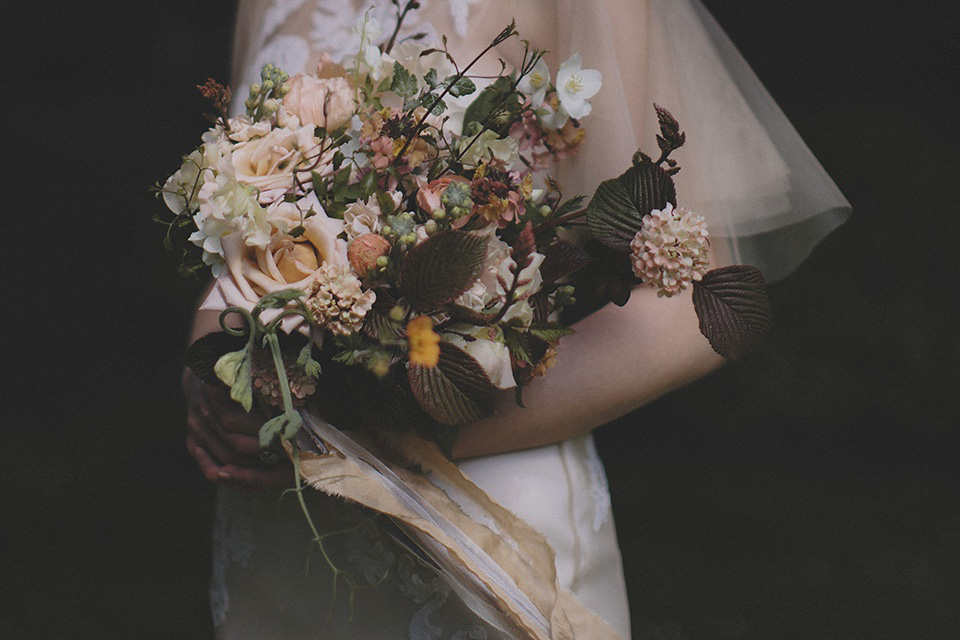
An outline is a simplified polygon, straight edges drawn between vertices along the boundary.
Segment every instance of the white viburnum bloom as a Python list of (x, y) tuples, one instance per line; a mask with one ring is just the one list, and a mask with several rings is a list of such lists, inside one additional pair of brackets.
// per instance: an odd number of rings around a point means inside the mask
[(546, 61), (541, 57), (529, 74), (523, 77), (518, 85), (518, 89), (530, 98), (531, 106), (535, 109), (542, 105), (545, 97), (546, 92), (549, 88), (551, 77)]
[(599, 71), (591, 69), (582, 69), (581, 55), (576, 53), (561, 65), (557, 77), (556, 88), (561, 107), (571, 117), (576, 119), (581, 118), (589, 114), (592, 108), (588, 100), (598, 92), (602, 83), (602, 76)]
[(199, 190), (204, 181), (201, 177), (207, 170), (218, 165), (223, 157), (223, 147), (215, 142), (204, 144), (184, 158), (181, 168), (168, 178), (162, 190), (165, 205), (174, 213), (179, 214), (189, 211), (196, 211), (198, 204)]
[(474, 143), (474, 136), (466, 136), (460, 139), (461, 148), (470, 145), (461, 159), (464, 167), (471, 168), (477, 167), (481, 162), (490, 160), (492, 158), (503, 162), (507, 169), (512, 169), (520, 163), (519, 156), (519, 145), (517, 139), (510, 137), (500, 139), (496, 132), (488, 130), (480, 134)]
[(198, 193), (198, 210), (193, 219), (198, 228), (189, 237), (190, 241), (203, 249), (203, 262), (214, 267), (214, 274), (220, 273), (217, 266), (222, 262), (223, 256), (222, 238), (233, 233), (239, 233), (246, 246), (264, 247), (270, 242), (271, 226), (267, 219), (266, 211), (260, 205), (253, 189), (240, 184), (229, 175), (222, 173), (215, 176), (213, 171), (207, 170), (204, 175), (204, 182)]

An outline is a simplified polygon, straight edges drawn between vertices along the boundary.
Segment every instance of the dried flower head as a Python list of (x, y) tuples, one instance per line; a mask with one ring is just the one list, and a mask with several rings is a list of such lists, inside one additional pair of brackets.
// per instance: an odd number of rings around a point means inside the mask
[(325, 263), (319, 269), (314, 280), (309, 289), (305, 303), (317, 325), (339, 335), (350, 335), (360, 330), (367, 313), (371, 308), (376, 298), (374, 291), (362, 291), (360, 280), (344, 265)]
[[(265, 349), (255, 349), (251, 365), (251, 376), (254, 389), (270, 404), (278, 407), (282, 406), (282, 394), (277, 373), (271, 353)], [(282, 358), (293, 404), (297, 407), (304, 405), (306, 398), (316, 391), (316, 380), (305, 372), (304, 368), (297, 364), (297, 355), (283, 353)]]
[(356, 273), (362, 276), (377, 265), (378, 258), (388, 255), (392, 249), (389, 241), (381, 235), (373, 233), (369, 233), (358, 236), (348, 244), (348, 261)]
[(689, 284), (700, 280), (708, 267), (708, 231), (703, 217), (684, 208), (674, 210), (672, 204), (668, 203), (662, 210), (654, 210), (643, 218), (643, 225), (631, 243), (631, 259), (633, 270), (637, 277), (656, 288), (658, 296), (670, 297), (686, 289)]
[(532, 178), (529, 173), (521, 177), (515, 172), (505, 170), (501, 164), (494, 162), (482, 164), (476, 170), (471, 187), (472, 199), (474, 203), (474, 211), (489, 222), (497, 222), (501, 227), (518, 218), (523, 208), (525, 200), (530, 197), (532, 190)]

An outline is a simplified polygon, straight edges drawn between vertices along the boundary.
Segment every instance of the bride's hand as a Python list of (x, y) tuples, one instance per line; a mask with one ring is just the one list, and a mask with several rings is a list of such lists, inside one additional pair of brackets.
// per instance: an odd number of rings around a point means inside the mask
[(225, 389), (214, 387), (203, 382), (188, 370), (184, 376), (184, 392), (188, 404), (186, 447), (207, 479), (213, 482), (247, 490), (268, 489), (291, 485), (293, 478), (293, 467), (282, 448), (276, 447), (269, 450), (270, 455), (263, 455), (257, 434), (265, 419), (257, 412), (247, 413), (231, 399)]

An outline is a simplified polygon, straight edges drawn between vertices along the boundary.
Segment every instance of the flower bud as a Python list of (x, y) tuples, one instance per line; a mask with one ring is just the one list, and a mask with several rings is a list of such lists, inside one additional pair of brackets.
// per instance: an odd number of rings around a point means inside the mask
[(377, 266), (383, 268), (387, 267), (389, 264), (389, 257), (385, 256), (379, 256), (376, 261)]
[(368, 233), (357, 237), (350, 243), (347, 253), (348, 261), (356, 273), (362, 276), (376, 266), (386, 266), (379, 263), (380, 259), (387, 260), (386, 256), (391, 250), (390, 242), (380, 234)]
[(273, 81), (269, 79), (268, 79), (263, 82), (262, 88), (264, 92), (268, 92), (272, 90), (275, 86)]
[(270, 99), (265, 101), (264, 106), (264, 111), (268, 114), (272, 114), (276, 112), (279, 108), (279, 102), (274, 99)]
[(255, 83), (250, 86), (250, 92), (251, 96), (255, 96), (259, 94), (261, 91), (261, 85), (257, 83)]
[(387, 236), (392, 235), (393, 231), (391, 227), (389, 225), (386, 225), (382, 226), (381, 231), (382, 235)]
[(446, 211), (441, 208), (436, 208), (432, 213), (432, 217), (436, 220), (443, 220), (446, 216)]
[(402, 322), (406, 315), (404, 308), (399, 305), (396, 305), (390, 309), (389, 315), (390, 319), (395, 322)]
[(424, 227), (427, 234), (431, 235), (437, 232), (437, 224), (435, 220), (431, 219), (425, 223)]

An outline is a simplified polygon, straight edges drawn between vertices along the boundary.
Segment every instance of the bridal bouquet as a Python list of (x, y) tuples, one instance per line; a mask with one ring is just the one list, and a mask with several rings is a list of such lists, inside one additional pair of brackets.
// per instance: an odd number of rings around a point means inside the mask
[(257, 403), (273, 414), (259, 433), (264, 448), (281, 437), (299, 466), (300, 450), (322, 453), (353, 446), (329, 430), (323, 438), (303, 425), (319, 416), (342, 429), (360, 428), (395, 435), (412, 431), (449, 453), (460, 427), (492, 414), (496, 396), (511, 388), (522, 405), (522, 389), (555, 364), (571, 322), (611, 301), (623, 306), (635, 285), (646, 284), (668, 297), (692, 286), (702, 330), (719, 353), (735, 358), (760, 337), (769, 325), (762, 277), (752, 267), (736, 266), (708, 271), (708, 232), (702, 216), (678, 206), (672, 177), (680, 168), (670, 155), (686, 141), (675, 118), (659, 107), (658, 159), (638, 152), (625, 173), (601, 184), (587, 206), (585, 197), (564, 198), (559, 184), (544, 176), (552, 165), (575, 154), (587, 133), (583, 124), (602, 79), (575, 54), (559, 67), (554, 81), (541, 52), (524, 42), (520, 66), (490, 78), (471, 74), (475, 64), (495, 47), (518, 35), (512, 23), (468, 64), (461, 66), (447, 50), (411, 42), (377, 47), (366, 35), (375, 31), (366, 20), (358, 26), (362, 44), (355, 58), (337, 63), (324, 56), (315, 73), (291, 76), (268, 64), (247, 94), (244, 114), (229, 118), (230, 90), (210, 79), (200, 90), (214, 104), (213, 126), (159, 190), (172, 216), (165, 217), (168, 246), (181, 241), (187, 274), (209, 266), (217, 280), (201, 308), (220, 311), (223, 331), (204, 336), (189, 348), (188, 363), (202, 380), (229, 386), (232, 398), (249, 410)]

